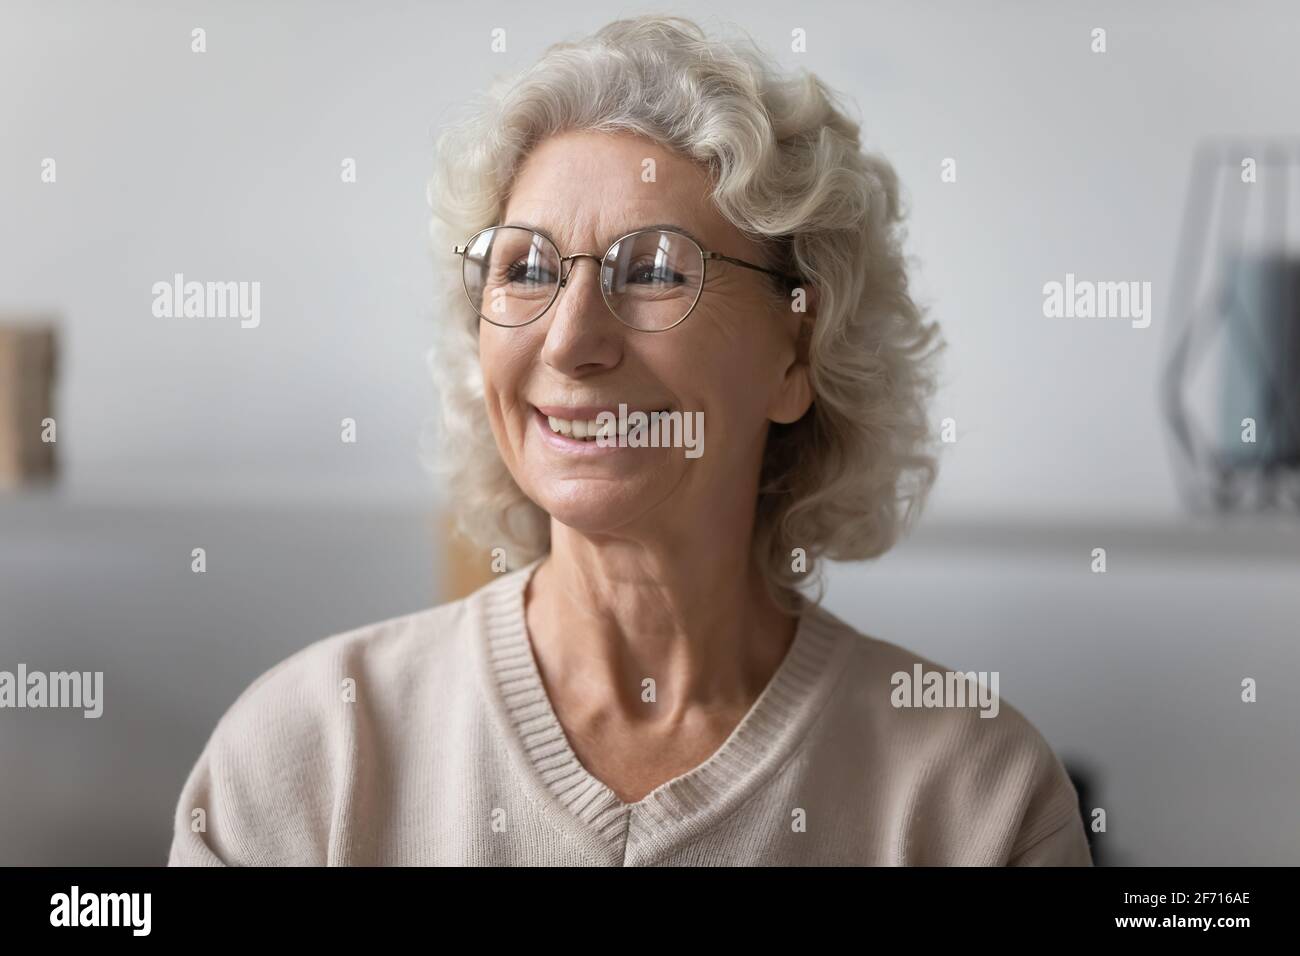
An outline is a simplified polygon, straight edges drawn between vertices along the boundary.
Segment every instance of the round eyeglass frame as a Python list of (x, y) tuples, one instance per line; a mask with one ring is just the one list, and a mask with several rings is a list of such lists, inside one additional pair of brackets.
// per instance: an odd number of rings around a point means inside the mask
[[(609, 312), (623, 325), (638, 332), (653, 333), (665, 332), (677, 327), (691, 315), (703, 294), (707, 280), (707, 263), (711, 260), (727, 262), (782, 279), (796, 287), (802, 282), (801, 278), (723, 254), (704, 250), (694, 238), (679, 230), (667, 228), (647, 228), (635, 230), (615, 239), (601, 256), (590, 253), (575, 253), (567, 256), (561, 255), (558, 246), (550, 237), (526, 226), (499, 225), (486, 227), (473, 234), (464, 244), (453, 247), (453, 253), (462, 258), (461, 277), (467, 299), (479, 318), (501, 328), (521, 328), (540, 320), (555, 303), (572, 274), (573, 265), (564, 273), (564, 264), (578, 258), (590, 258), (597, 261), (598, 269), (598, 282), (603, 300)], [(700, 256), (701, 270), (700, 286), (690, 307), (679, 319), (670, 325), (656, 329), (644, 329), (626, 322), (609, 301), (604, 282), (599, 280), (607, 258), (617, 245), (640, 234), (669, 234), (689, 242)], [(531, 233), (547, 242), (555, 252), (560, 264), (561, 274), (550, 300), (531, 320), (515, 325), (508, 325), (495, 321), (482, 313), (475, 304), (466, 281), (464, 263), (468, 250), (479, 236), (497, 229), (516, 229)]]

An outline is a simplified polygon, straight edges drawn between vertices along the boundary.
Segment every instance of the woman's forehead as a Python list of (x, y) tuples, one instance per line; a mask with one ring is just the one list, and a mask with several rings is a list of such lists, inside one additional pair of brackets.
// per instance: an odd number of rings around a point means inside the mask
[(552, 239), (563, 248), (571, 241), (609, 243), (641, 228), (670, 227), (685, 233), (706, 248), (735, 239), (734, 228), (716, 209), (711, 198), (711, 181), (705, 168), (645, 138), (633, 135), (583, 132), (558, 134), (540, 142), (520, 165), (498, 223), (527, 226)]
[(549, 197), (570, 202), (580, 199), (591, 205), (616, 202), (672, 205), (699, 204), (711, 191), (712, 182), (708, 170), (693, 160), (640, 136), (598, 133), (564, 133), (546, 139), (533, 148), (517, 168), (510, 189), (512, 199), (517, 195), (531, 199)]

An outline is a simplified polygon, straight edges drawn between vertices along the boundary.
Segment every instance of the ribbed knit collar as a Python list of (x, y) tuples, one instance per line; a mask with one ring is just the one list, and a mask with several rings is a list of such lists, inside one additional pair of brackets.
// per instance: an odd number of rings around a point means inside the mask
[(478, 616), (480, 677), (505, 742), (534, 803), (554, 825), (588, 850), (594, 864), (645, 865), (698, 837), (736, 810), (781, 768), (803, 743), (842, 670), (843, 656), (851, 650), (853, 632), (815, 604), (806, 603), (790, 648), (762, 693), (722, 746), (700, 765), (663, 784), (633, 804), (626, 804), (581, 764), (571, 748), (548, 697), (534, 657), (526, 625), (525, 590), (542, 557), (486, 585), (468, 599), (469, 609)]

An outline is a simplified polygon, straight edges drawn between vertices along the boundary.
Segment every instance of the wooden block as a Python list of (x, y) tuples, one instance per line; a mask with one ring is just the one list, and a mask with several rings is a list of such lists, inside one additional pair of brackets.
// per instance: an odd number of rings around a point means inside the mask
[(447, 513), (443, 518), (442, 532), (444, 577), (442, 591), (442, 601), (452, 601), (467, 596), (494, 578), (491, 568), (491, 557), (489, 553), (476, 548), (454, 531), (454, 517)]
[(0, 322), (0, 486), (11, 487), (52, 477), (55, 471), (55, 443), (42, 441), (43, 420), (53, 417), (53, 391), (56, 374), (57, 334), (52, 322), (35, 320), (24, 322)]

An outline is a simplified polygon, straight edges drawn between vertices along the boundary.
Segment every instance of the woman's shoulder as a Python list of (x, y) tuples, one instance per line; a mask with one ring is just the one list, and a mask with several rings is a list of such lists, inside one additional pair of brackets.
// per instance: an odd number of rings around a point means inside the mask
[(404, 737), (404, 727), (434, 727), (471, 696), (476, 615), (482, 597), (478, 594), (334, 634), (312, 642), (255, 677), (219, 717), (185, 783), (176, 810), (171, 863), (200, 864), (279, 862), (322, 863), (330, 857), (334, 830), (331, 815), (339, 787), (347, 787), (357, 761)]
[(350, 692), (364, 685), (371, 691), (396, 685), (380, 678), (389, 678), (400, 683), (418, 676), (432, 678), (465, 653), (468, 611), (467, 599), (461, 599), (342, 631), (318, 639), (286, 657), (253, 679), (231, 704), (221, 721), (260, 719), (268, 709), (349, 702)]
[(1036, 749), (1046, 745), (1041, 735), (1024, 714), (1001, 696), (1005, 688), (1000, 670), (978, 667), (954, 668), (935, 661), (908, 648), (860, 630), (821, 606), (814, 611), (825, 629), (836, 633), (847, 645), (840, 684), (841, 696), (861, 711), (869, 711), (877, 721), (886, 717), (890, 726), (918, 723), (932, 732), (949, 731), (959, 734), (982, 732), (1016, 740)]
[(959, 841), (962, 829), (1004, 828), (1014, 835), (1005, 848), (1006, 862), (1024, 856), (1046, 838), (1068, 838), (1076, 861), (1085, 862), (1086, 855), (1076, 790), (1064, 766), (1044, 736), (1022, 711), (1001, 696), (1016, 689), (997, 669), (975, 665), (961, 668), (946, 666), (896, 643), (863, 632), (821, 607), (817, 615), (849, 645), (828, 717), (837, 740), (853, 741), (854, 757), (887, 781), (904, 803), (930, 810), (948, 831), (946, 838)]
[(445, 686), (465, 687), (481, 637), (522, 617), (522, 602), (517, 600), (520, 583), (533, 564), (497, 576), (468, 595), (433, 606), (319, 638), (275, 664), (251, 681), (220, 718), (219, 725), (267, 726), (269, 720), (283, 731), (295, 726), (319, 727), (321, 720), (344, 715), (338, 703), (364, 703), (368, 709), (388, 699), (407, 703), (439, 695)]

